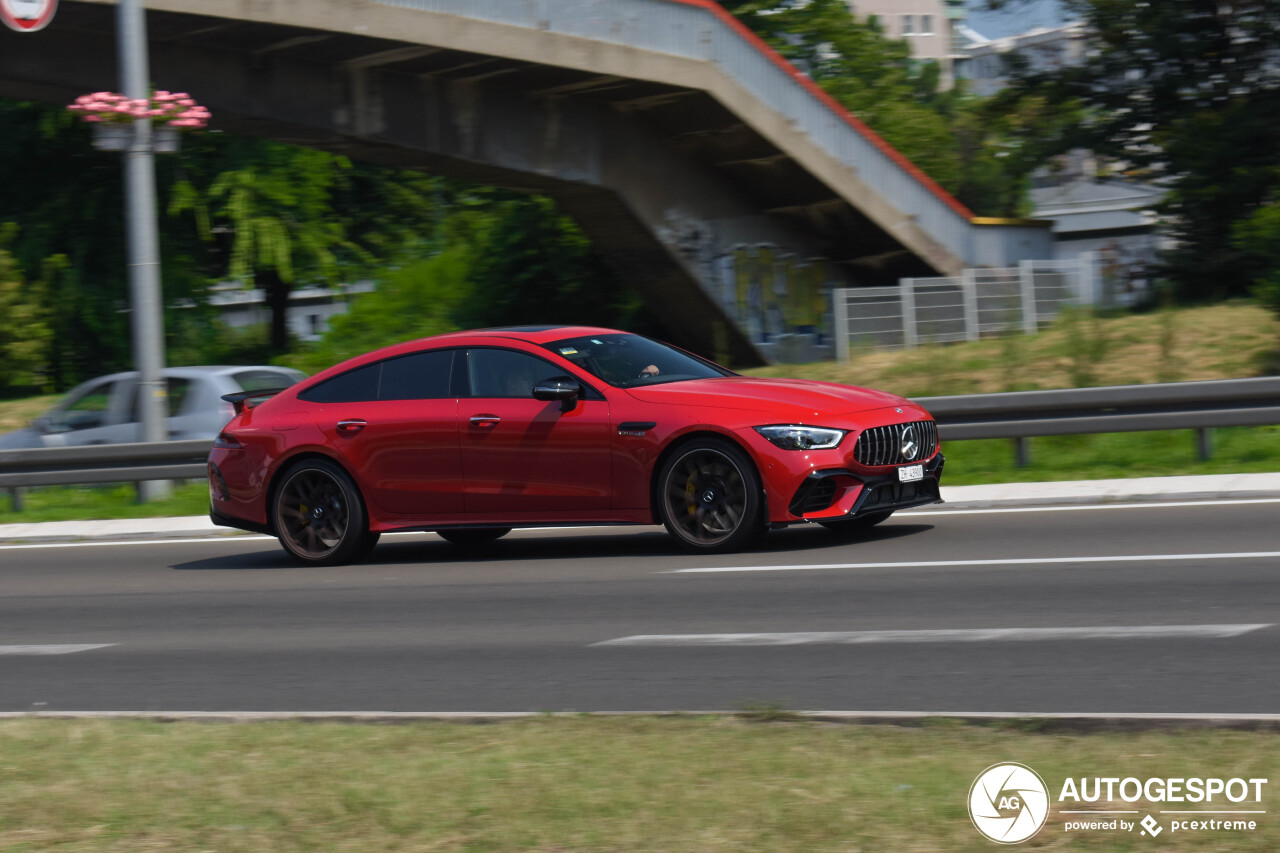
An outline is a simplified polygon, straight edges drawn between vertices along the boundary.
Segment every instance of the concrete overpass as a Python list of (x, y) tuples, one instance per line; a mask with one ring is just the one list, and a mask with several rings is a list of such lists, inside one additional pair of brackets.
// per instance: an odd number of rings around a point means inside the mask
[[(730, 353), (738, 364), (797, 354), (819, 340), (828, 321), (825, 293), (830, 287), (891, 283), (901, 276), (954, 274), (966, 266), (998, 265), (1051, 255), (1048, 229), (1038, 225), (978, 219), (710, 0), (147, 0), (152, 77), (159, 88), (190, 91), (214, 112), (214, 127), (335, 151), (379, 163), (551, 195), (579, 222), (601, 252), (670, 321), (673, 338), (700, 351)], [(0, 31), (0, 96), (66, 103), (83, 92), (116, 87), (114, 0), (62, 0), (53, 23), (34, 35)]]

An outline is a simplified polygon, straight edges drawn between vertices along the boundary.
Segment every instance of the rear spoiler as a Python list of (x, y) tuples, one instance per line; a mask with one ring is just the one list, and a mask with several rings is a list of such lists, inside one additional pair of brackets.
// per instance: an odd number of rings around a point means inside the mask
[(245, 391), (223, 395), (221, 399), (232, 404), (234, 408), (234, 412), (237, 416), (247, 409), (253, 408), (256, 404), (249, 404), (251, 400), (263, 401), (287, 389), (285, 386), (280, 388), (264, 389), (253, 391)]

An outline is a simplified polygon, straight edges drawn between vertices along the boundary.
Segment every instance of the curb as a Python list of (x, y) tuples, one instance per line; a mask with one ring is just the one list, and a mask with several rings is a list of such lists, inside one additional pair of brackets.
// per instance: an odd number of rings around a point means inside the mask
[(145, 711), (58, 711), (0, 712), (0, 721), (26, 719), (63, 720), (138, 720), (154, 722), (224, 723), (298, 722), (377, 725), (425, 722), (489, 724), (531, 719), (638, 718), (670, 719), (730, 718), (759, 723), (791, 723), (804, 722), (925, 728), (957, 723), (971, 726), (1008, 728), (1032, 732), (1125, 732), (1224, 729), (1280, 733), (1280, 714), (1194, 713), (1070, 713), (998, 712), (794, 711), (765, 709), (761, 710), (544, 712), (363, 712)]

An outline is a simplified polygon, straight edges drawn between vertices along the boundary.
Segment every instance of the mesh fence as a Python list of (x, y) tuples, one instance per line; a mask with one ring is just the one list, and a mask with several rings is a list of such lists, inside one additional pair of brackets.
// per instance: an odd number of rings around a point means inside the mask
[(1098, 283), (1098, 259), (1091, 254), (1075, 259), (1056, 261), (1025, 261), (1013, 268), (965, 270), (959, 277), (904, 278), (895, 286), (835, 289), (832, 294), (838, 356), (846, 359), (851, 350), (870, 348), (912, 347), (929, 343), (943, 343), (1011, 333), (1030, 333), (1051, 320), (1068, 304), (1098, 304), (1101, 293)]

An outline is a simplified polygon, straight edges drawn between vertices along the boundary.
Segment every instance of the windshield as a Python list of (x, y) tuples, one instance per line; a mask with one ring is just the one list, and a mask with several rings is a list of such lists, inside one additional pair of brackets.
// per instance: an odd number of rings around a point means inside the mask
[(625, 388), (699, 379), (737, 375), (701, 358), (658, 342), (633, 334), (607, 334), (569, 338), (545, 344), (545, 348), (569, 360), (594, 376), (616, 387)]

